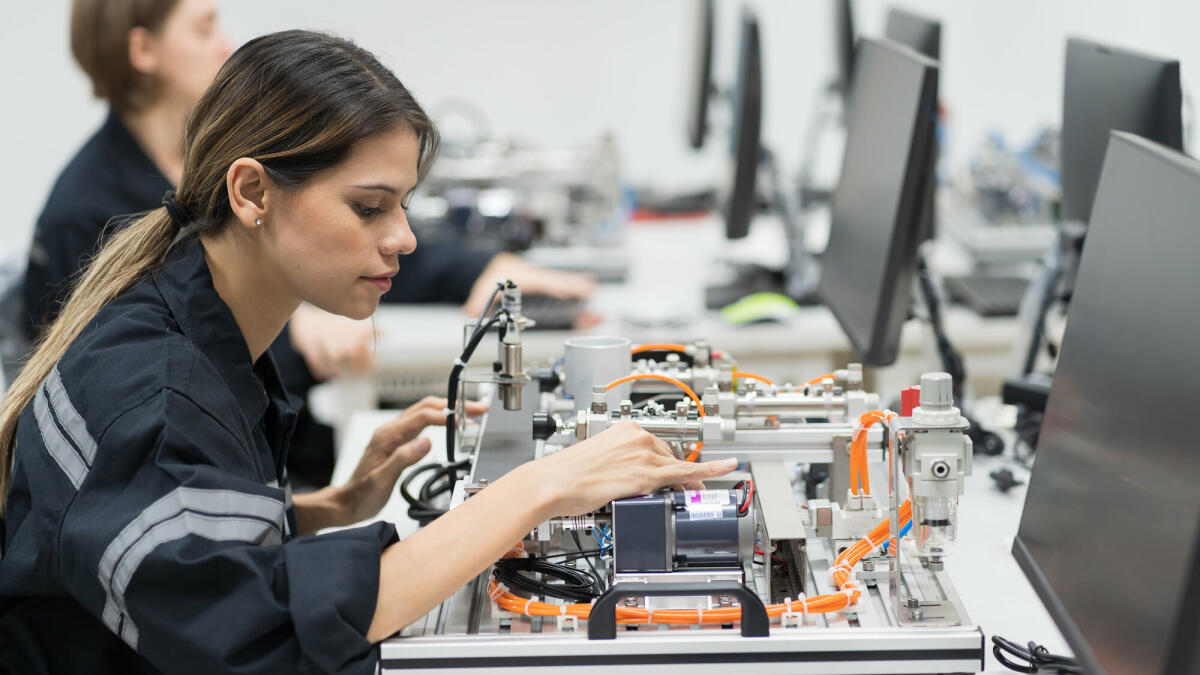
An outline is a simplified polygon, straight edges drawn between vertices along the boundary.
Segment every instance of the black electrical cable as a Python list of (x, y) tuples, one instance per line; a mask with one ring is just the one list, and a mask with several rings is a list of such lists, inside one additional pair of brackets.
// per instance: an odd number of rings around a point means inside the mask
[(572, 552), (568, 552), (543, 556), (538, 556), (534, 555), (530, 557), (538, 557), (543, 560), (561, 559), (568, 561), (589, 557), (599, 557), (611, 551), (611, 546), (607, 546), (599, 549), (590, 549)]
[(752, 479), (748, 481), (744, 481), (746, 488), (745, 495), (741, 503), (738, 508), (738, 512), (739, 517), (746, 515), (749, 504), (754, 492), (754, 483)]
[[(465, 460), (454, 464), (444, 465), (433, 463), (424, 465), (410, 472), (400, 484), (399, 491), (403, 499), (409, 504), (408, 516), (423, 526), (445, 513), (444, 509), (439, 508), (431, 503), (434, 498), (451, 490), (458, 477), (458, 471), (467, 469), (470, 463)], [(433, 472), (414, 497), (409, 488), (418, 477), (429, 472)], [(442, 479), (446, 479), (446, 483), (435, 488), (433, 484)]]
[[(1050, 672), (1064, 674), (1085, 673), (1075, 658), (1052, 654), (1043, 646), (1031, 641), (1024, 646), (995, 634), (991, 639), (993, 644), (993, 654), (997, 661), (1009, 669), (1017, 672), (1028, 673)], [(1014, 656), (1020, 662), (1009, 659)]]
[[(592, 562), (592, 556), (581, 556), (585, 561), (592, 572), (593, 576), (597, 581), (597, 588), (602, 590), (602, 585), (600, 581), (602, 577)], [(571, 535), (573, 540), (576, 545), (578, 552), (583, 553), (584, 550), (576, 531), (572, 530)]]
[(447, 396), (446, 438), (446, 451), (449, 464), (455, 462), (454, 441), (456, 427), (455, 423), (458, 383), (467, 362), (472, 356), (479, 343), (490, 328), (508, 314), (503, 310), (499, 310), (485, 323), (479, 323), (464, 349), (453, 366), (449, 378)]
[[(510, 558), (500, 560), (495, 563), (493, 574), (496, 580), (512, 590), (534, 595), (548, 596), (580, 603), (589, 602), (601, 595), (599, 580), (588, 572), (537, 558)], [(563, 583), (553, 585), (547, 581), (540, 581), (527, 576), (527, 573), (536, 573)]]

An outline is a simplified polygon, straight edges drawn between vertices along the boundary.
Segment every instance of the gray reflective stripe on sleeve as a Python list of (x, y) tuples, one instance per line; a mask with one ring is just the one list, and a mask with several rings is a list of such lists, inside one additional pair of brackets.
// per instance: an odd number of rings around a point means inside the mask
[(34, 403), (34, 413), (43, 443), (51, 457), (63, 471), (77, 491), (86, 476), (88, 468), (80, 454), (68, 441), (52, 415), (43, 383), (35, 394)]
[(179, 487), (156, 501), (125, 527), (106, 549), (100, 560), (98, 578), (106, 594), (106, 602), (102, 615), (103, 623), (136, 650), (139, 633), (129, 615), (125, 599), (126, 590), (142, 561), (159, 545), (193, 535), (216, 541), (234, 541), (262, 545), (279, 544), (282, 540), (284, 508), (280, 501), (272, 498), (227, 490), (215, 490)]
[(94, 462), (97, 446), (96, 442), (88, 433), (84, 419), (77, 411), (70, 399), (63, 384), (57, 364), (55, 364), (44, 383), (49, 401), (54, 410), (57, 419), (89, 465)]
[[(285, 507), (286, 511), (291, 511), (294, 509), (293, 494), (290, 484), (285, 483), (283, 487), (285, 495)], [(285, 516), (284, 521), (284, 535), (290, 538), (292, 534), (290, 530), (289, 520)]]

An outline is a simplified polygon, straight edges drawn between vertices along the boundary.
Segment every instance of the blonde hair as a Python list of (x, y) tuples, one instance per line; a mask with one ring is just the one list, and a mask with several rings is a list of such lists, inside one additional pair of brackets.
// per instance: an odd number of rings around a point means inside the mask
[[(275, 182), (285, 189), (299, 189), (308, 178), (339, 163), (360, 140), (405, 126), (418, 136), (418, 176), (423, 179), (435, 159), (440, 142), (436, 128), (406, 87), (370, 53), (344, 39), (307, 31), (286, 31), (255, 38), (234, 53), (189, 116), (184, 139), (184, 169), (176, 200), (187, 215), (187, 233), (216, 234), (233, 219), (225, 179), (229, 166), (242, 156), (257, 159)], [(163, 206), (148, 212), (110, 238), (97, 253), (71, 293), (54, 323), (48, 328), (0, 407), (0, 514), (4, 513), (14, 456), (18, 420), (47, 375), (77, 337), (104, 306), (161, 268), (171, 244), (182, 231)]]

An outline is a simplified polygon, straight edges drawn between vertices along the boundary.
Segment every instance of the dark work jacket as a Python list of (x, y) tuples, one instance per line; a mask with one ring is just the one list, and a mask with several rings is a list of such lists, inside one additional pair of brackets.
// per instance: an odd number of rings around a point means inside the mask
[[(30, 341), (54, 318), (69, 289), (69, 285), (95, 250), (101, 238), (129, 221), (129, 216), (158, 207), (165, 191), (172, 187), (138, 144), (116, 113), (111, 111), (101, 128), (89, 139), (57, 179), (35, 229), (23, 291), (26, 310), (25, 330)], [(400, 270), (383, 302), (462, 302), (494, 253), (469, 250), (454, 240), (422, 243), (413, 254), (400, 258)], [(306, 410), (301, 412), (291, 457), (293, 473), (300, 485), (310, 488), (327, 484), (333, 467), (333, 430), (318, 424)], [(288, 391), (304, 399), (316, 381), (300, 354), (292, 346), (286, 329), (271, 347)]]
[(393, 525), (381, 523), (321, 536), (298, 536), (284, 462), (298, 402), (288, 397), (269, 352), (254, 363), (230, 310), (217, 294), (199, 242), (190, 237), (177, 244), (157, 278), (145, 280), (101, 310), (52, 369), (18, 423), (13, 481), (8, 494), (4, 555), (0, 562), (0, 673), (218, 673), (375, 673), (379, 653), (365, 638), (377, 601), (380, 554), (397, 538)]
[(65, 298), (71, 280), (97, 248), (97, 244), (110, 220), (115, 227), (124, 217), (157, 207), (165, 191), (171, 187), (114, 112), (110, 112), (103, 125), (83, 146), (59, 176), (36, 223), (24, 285), (27, 336), (32, 340), (40, 331), (43, 325), (57, 315), (59, 305)]

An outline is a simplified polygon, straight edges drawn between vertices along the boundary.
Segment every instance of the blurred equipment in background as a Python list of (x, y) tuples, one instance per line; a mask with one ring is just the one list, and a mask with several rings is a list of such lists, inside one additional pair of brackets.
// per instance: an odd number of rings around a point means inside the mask
[[(781, 170), (773, 153), (762, 144), (763, 75), (760, 31), (756, 14), (743, 9), (735, 85), (733, 91), (733, 124), (730, 135), (729, 156), (729, 177), (719, 196), (726, 238), (733, 240), (747, 237), (754, 216), (767, 209), (778, 217), (782, 225), (788, 250), (785, 266), (779, 270), (756, 264), (729, 265), (724, 279), (705, 288), (705, 307), (718, 310), (754, 293), (781, 293), (802, 304), (815, 304), (818, 300), (816, 289), (819, 273), (817, 262), (805, 247), (804, 234), (793, 195), (785, 189)], [(760, 176), (763, 189), (770, 192), (760, 194)]]
[(544, 148), (517, 142), (483, 138), (467, 142), (448, 139), (434, 168), (412, 199), (409, 214), (418, 239), (453, 239), (475, 249), (521, 252), (525, 258), (543, 267), (588, 273), (602, 281), (621, 281), (627, 274), (627, 262), (622, 246), (622, 230), (628, 215), (620, 180), (620, 164), (615, 139), (606, 134), (586, 145), (570, 148)]

